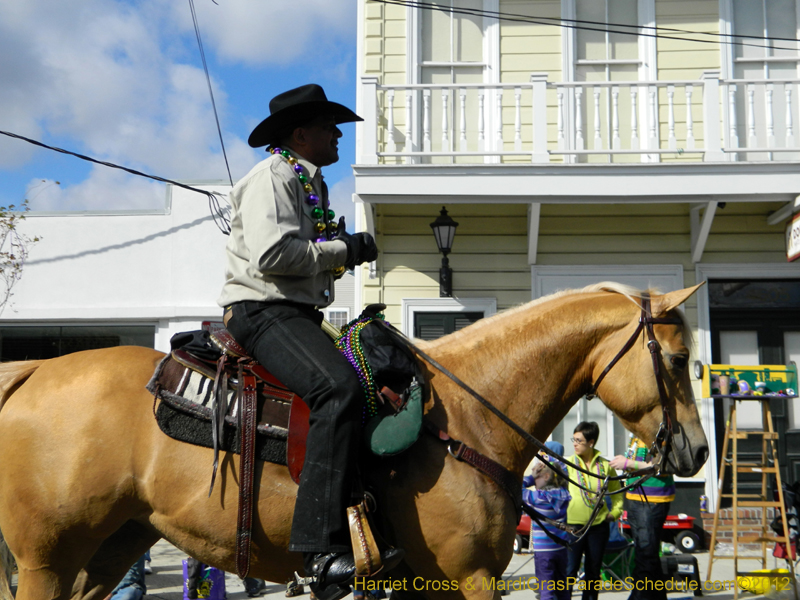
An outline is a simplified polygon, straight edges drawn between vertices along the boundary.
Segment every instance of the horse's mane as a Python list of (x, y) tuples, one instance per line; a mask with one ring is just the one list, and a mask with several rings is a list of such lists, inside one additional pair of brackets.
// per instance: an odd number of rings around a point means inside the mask
[[(662, 294), (657, 288), (650, 288), (643, 290), (629, 285), (608, 281), (589, 285), (583, 288), (561, 290), (554, 293), (501, 311), (489, 317), (479, 320), (465, 328), (426, 343), (429, 348), (434, 348), (443, 343), (452, 343), (464, 336), (472, 335), (485, 328), (494, 326), (498, 320), (512, 317), (518, 313), (525, 312), (536, 306), (562, 297), (583, 294), (602, 292), (618, 293), (626, 297), (636, 306), (640, 306), (639, 300), (644, 292), (653, 295)], [(682, 322), (683, 336), (686, 346), (690, 349), (693, 338), (691, 329), (682, 311), (677, 311)]]

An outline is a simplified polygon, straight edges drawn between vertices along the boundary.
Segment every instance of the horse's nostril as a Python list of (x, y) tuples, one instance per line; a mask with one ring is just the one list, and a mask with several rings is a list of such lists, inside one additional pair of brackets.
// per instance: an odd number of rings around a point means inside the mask
[(708, 458), (709, 454), (708, 445), (703, 445), (696, 448), (694, 459), (696, 467), (700, 467), (705, 464)]

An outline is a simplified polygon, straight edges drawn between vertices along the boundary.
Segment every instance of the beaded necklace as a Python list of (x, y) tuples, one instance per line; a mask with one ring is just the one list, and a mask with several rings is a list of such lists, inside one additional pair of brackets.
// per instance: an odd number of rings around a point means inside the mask
[(315, 230), (320, 236), (315, 241), (318, 243), (331, 240), (335, 235), (335, 227), (332, 221), (335, 217), (335, 212), (324, 205), (320, 207), (320, 198), (313, 192), (313, 188), (303, 166), (291, 155), (289, 151), (276, 147), (270, 147), (266, 150), (274, 155), (281, 155), (289, 162), (302, 185), (307, 195), (305, 200), (306, 204), (313, 206), (312, 215), (316, 221), (314, 226)]
[[(320, 207), (320, 198), (315, 194), (309, 178), (306, 174), (304, 168), (299, 162), (288, 150), (284, 150), (278, 147), (268, 147), (267, 152), (276, 155), (281, 155), (289, 162), (302, 185), (306, 195), (305, 203), (312, 207), (312, 216), (315, 220), (314, 229), (320, 237), (316, 238), (315, 242), (319, 243), (332, 240), (336, 237), (336, 227), (333, 221), (335, 217), (335, 212), (324, 204)], [(342, 266), (330, 270), (335, 277), (340, 277), (345, 273), (346, 267)]]
[[(374, 320), (372, 316), (357, 318), (342, 327), (340, 335), (335, 341), (336, 346), (348, 360), (355, 370), (365, 394), (366, 400), (363, 418), (375, 416), (378, 410), (377, 389), (371, 367), (365, 356), (360, 338), (361, 331)], [(384, 315), (378, 312), (377, 318), (383, 319)]]
[[(602, 487), (603, 471), (602, 461), (598, 459), (595, 464), (598, 476), (597, 481), (597, 492), (592, 492), (588, 491), (589, 485), (584, 475), (581, 471), (576, 469), (580, 486), (580, 491), (584, 504), (591, 509), (593, 509), (598, 501), (590, 496), (599, 496)], [(577, 454), (576, 456), (585, 468), (589, 468), (583, 460)]]

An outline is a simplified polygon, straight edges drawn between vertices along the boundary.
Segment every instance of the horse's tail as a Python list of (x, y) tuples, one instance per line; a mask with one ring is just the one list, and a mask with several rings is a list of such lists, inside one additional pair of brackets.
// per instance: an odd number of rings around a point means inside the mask
[(0, 363), (0, 410), (11, 395), (32, 375), (35, 370), (45, 362), (44, 360), (33, 360), (29, 361), (20, 361), (4, 363)]

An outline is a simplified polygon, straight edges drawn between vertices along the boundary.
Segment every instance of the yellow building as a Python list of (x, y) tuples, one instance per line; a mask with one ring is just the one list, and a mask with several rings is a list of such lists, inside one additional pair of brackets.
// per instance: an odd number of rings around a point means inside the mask
[[(746, 364), (800, 362), (800, 262), (787, 263), (785, 230), (800, 205), (800, 134), (796, 135), (800, 104), (798, 34), (800, 27), (800, 1), (784, 0), (358, 0), (358, 111), (366, 120), (359, 125), (355, 187), (362, 228), (375, 233), (381, 255), (375, 263), (356, 270), (357, 287), (363, 303), (387, 303), (387, 318), (412, 336), (437, 336), (478, 318), (561, 289), (609, 280), (666, 291), (708, 281), (684, 308), (696, 329), (696, 358), (703, 362)], [(714, 500), (724, 414), (709, 400), (698, 400), (713, 452), (704, 471), (684, 483), (673, 511), (698, 514), (698, 496), (704, 493)], [(564, 443), (579, 420), (597, 420), (601, 425), (600, 450), (610, 456), (626, 446), (627, 432), (600, 403), (581, 401), (553, 436)], [(429, 226), (444, 205), (459, 225), (449, 259), (453, 272), (453, 297), (439, 297), (440, 257)], [(789, 404), (778, 411), (784, 481), (800, 479), (800, 413)], [(745, 428), (750, 415), (740, 417)]]

